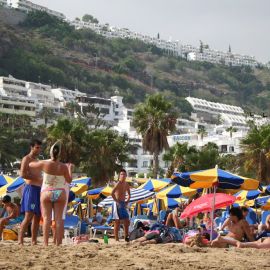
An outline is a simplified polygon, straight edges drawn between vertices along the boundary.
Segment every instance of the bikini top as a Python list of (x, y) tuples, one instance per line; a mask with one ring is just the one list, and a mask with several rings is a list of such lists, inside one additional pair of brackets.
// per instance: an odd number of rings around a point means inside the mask
[(43, 181), (41, 189), (41, 191), (57, 189), (65, 189), (66, 187), (66, 180), (65, 180), (64, 176), (60, 175), (62, 176), (52, 175), (44, 172), (43, 175)]

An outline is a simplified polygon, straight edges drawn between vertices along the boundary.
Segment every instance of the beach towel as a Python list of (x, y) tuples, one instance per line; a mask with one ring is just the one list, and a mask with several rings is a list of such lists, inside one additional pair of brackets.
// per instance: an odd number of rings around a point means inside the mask
[(121, 203), (114, 202), (112, 205), (112, 219), (116, 220), (129, 219), (129, 215), (126, 208), (126, 203), (123, 201), (119, 202)]

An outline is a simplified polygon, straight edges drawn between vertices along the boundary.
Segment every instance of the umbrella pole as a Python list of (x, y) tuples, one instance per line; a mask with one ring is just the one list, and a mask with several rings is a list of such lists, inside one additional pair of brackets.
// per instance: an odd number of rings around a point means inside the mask
[(213, 234), (214, 218), (215, 203), (216, 191), (216, 186), (214, 186), (214, 194), (212, 204), (211, 220), (211, 226), (210, 241), (214, 240), (211, 238), (213, 238)]

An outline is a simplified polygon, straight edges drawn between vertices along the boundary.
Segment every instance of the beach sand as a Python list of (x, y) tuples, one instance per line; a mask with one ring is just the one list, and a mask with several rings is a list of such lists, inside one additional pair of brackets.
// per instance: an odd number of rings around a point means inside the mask
[(244, 270), (253, 269), (270, 269), (270, 261), (269, 250), (241, 249), (234, 248), (222, 249), (187, 247), (182, 244), (149, 245), (145, 246), (133, 245), (128, 245), (122, 241), (117, 243), (110, 239), (108, 245), (104, 244), (100, 238), (100, 243), (82, 243), (78, 245), (64, 245), (60, 247), (56, 247), (52, 245), (46, 248), (43, 247), (40, 238), (38, 246), (30, 246), (28, 241), (24, 247), (19, 247), (15, 241), (8, 241), (0, 242), (0, 270), (23, 269), (33, 269), (37, 270), (54, 269), (58, 270), (63, 269), (130, 269), (138, 270), (147, 269), (246, 269)]

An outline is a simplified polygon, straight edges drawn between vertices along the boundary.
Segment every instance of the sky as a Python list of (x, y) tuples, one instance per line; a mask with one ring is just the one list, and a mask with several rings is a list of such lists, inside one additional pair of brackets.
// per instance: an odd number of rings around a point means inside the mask
[(199, 46), (199, 41), (209, 45), (211, 49), (227, 51), (230, 45), (233, 53), (244, 54), (254, 56), (259, 61), (264, 63), (270, 61), (270, 0), (157, 0), (48, 0), (32, 0), (32, 2), (42, 5), (54, 10), (64, 13), (69, 19), (80, 18), (85, 14), (90, 14), (97, 18), (101, 24), (109, 23), (112, 26), (124, 28), (128, 28), (133, 31), (153, 36), (160, 34), (160, 38), (165, 39), (178, 40), (184, 44), (190, 44), (195, 46)]

